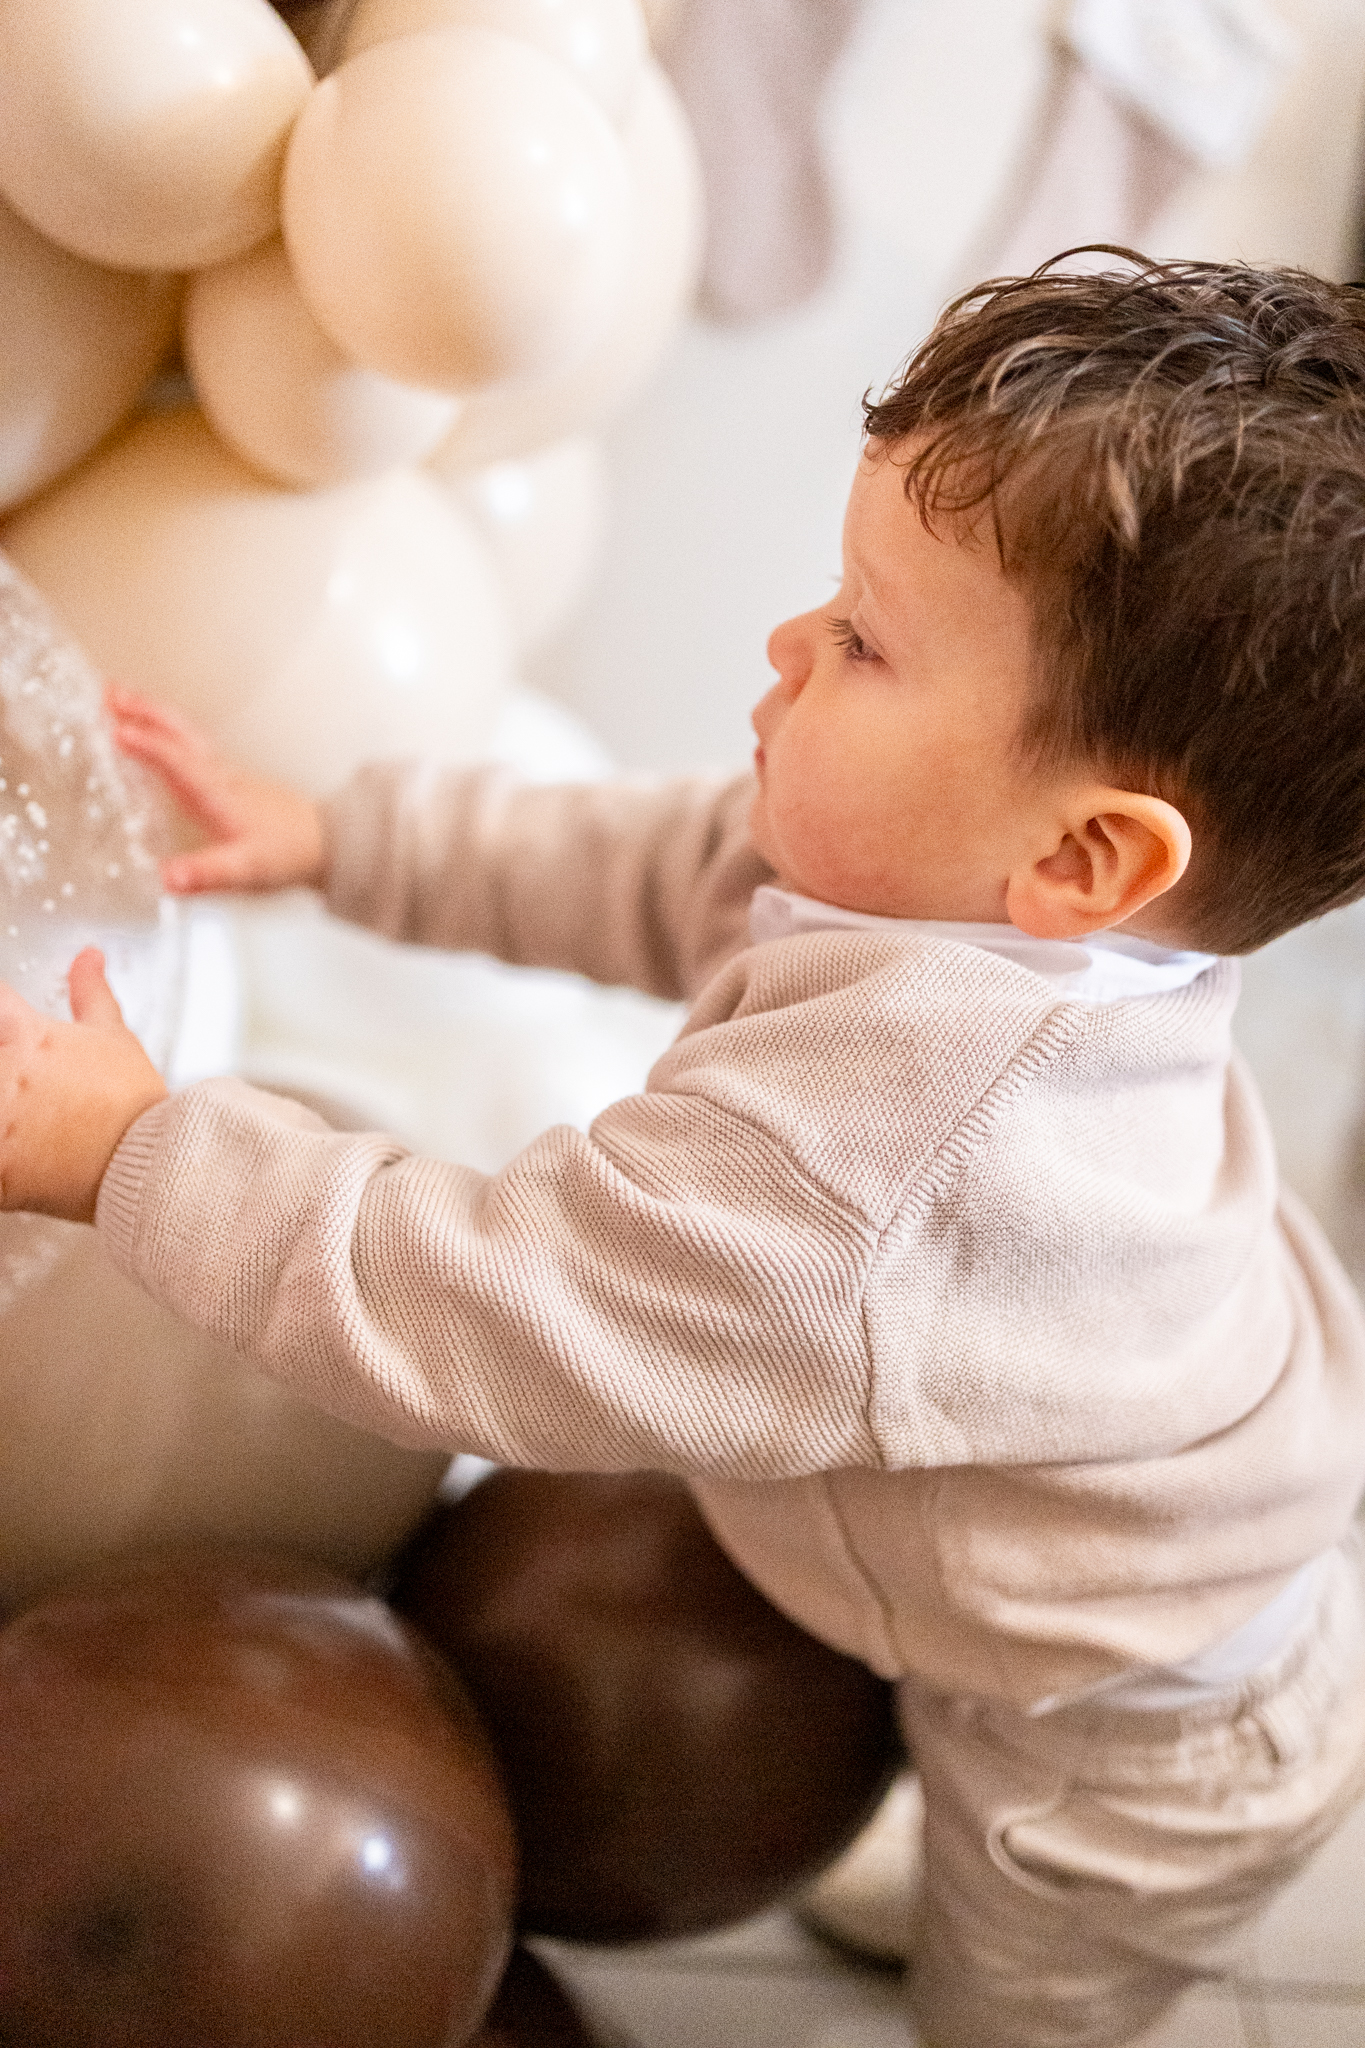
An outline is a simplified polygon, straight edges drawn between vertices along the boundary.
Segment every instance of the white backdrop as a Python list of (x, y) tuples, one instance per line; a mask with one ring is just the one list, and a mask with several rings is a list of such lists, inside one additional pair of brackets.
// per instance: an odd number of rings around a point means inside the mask
[[(840, 264), (818, 297), (794, 314), (740, 329), (689, 324), (640, 405), (608, 436), (610, 519), (598, 579), (573, 631), (537, 662), (533, 679), (585, 715), (617, 758), (630, 767), (672, 769), (741, 765), (749, 753), (748, 708), (765, 687), (764, 641), (774, 623), (822, 599), (836, 566), (842, 501), (856, 452), (861, 391), (884, 380), (927, 329), (938, 306), (990, 263), (990, 223), (1008, 199), (1048, 78), (1050, 0), (869, 0), (832, 82), (822, 117), (845, 226)], [(1301, 58), (1250, 161), (1239, 170), (1194, 175), (1147, 236), (1153, 254), (1277, 259), (1344, 276), (1350, 257), (1365, 86), (1365, 4), (1360, 0), (1274, 0), (1301, 43)]]

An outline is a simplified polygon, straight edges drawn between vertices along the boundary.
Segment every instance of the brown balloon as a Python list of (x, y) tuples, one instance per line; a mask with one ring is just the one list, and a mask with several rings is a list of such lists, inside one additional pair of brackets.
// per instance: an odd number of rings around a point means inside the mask
[(900, 1755), (890, 1688), (863, 1666), (810, 1637), (771, 1606), (720, 1551), (683, 1485), (661, 1476), (581, 1477), (500, 1471), (460, 1502), (438, 1510), (398, 1565), (391, 1598), (460, 1669), (498, 1749), (523, 1848), (522, 1926), (538, 1933), (605, 1942), (678, 1935), (739, 1919), (779, 1899), (834, 1857), (868, 1816)]
[(494, 1758), (461, 1689), (382, 1603), (311, 1567), (255, 1557), (147, 1561), (65, 1590), (24, 1612), (0, 1633), (0, 2041), (30, 2048), (433, 2048), (454, 2048), (477, 2031), (508, 1956), (515, 1891), (515, 1848)]
[(271, 0), (271, 4), (282, 17), (300, 42), (320, 76), (331, 70), (339, 59), (346, 29), (358, 0)]
[(469, 2048), (592, 2048), (592, 2040), (577, 2012), (548, 1970), (527, 1949), (516, 1949), (505, 1977), (482, 2029)]

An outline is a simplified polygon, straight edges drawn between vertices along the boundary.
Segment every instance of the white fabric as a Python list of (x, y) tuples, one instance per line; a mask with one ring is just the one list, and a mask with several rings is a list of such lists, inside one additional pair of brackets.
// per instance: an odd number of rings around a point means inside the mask
[(1243, 162), (1258, 138), (1298, 52), (1296, 39), (1266, 0), (1075, 0), (1064, 33), (1069, 46), (1105, 87), (1200, 164), (1225, 168)]
[(1121, 1711), (1181, 1711), (1255, 1677), (1279, 1660), (1306, 1622), (1320, 1594), (1325, 1572), (1334, 1553), (1325, 1553), (1301, 1568), (1271, 1602), (1231, 1635), (1176, 1664), (1135, 1669), (1077, 1695), (1041, 1701), (1030, 1710), (1036, 1715), (1051, 1713), (1061, 1706), (1089, 1699)]
[(765, 885), (755, 892), (750, 909), (750, 934), (755, 945), (826, 929), (884, 930), (975, 947), (1036, 973), (1066, 999), (1098, 1004), (1157, 995), (1183, 988), (1215, 964), (1216, 955), (1176, 950), (1115, 931), (1095, 932), (1076, 942), (1038, 939), (1009, 924), (962, 923), (892, 919), (854, 911)]
[(1214, 1703), (1183, 1701), (1175, 1712), (1133, 1715), (1114, 1710), (1108, 1697), (1038, 1719), (996, 1703), (947, 1698), (908, 1678), (898, 1689), (901, 1723), (922, 1777), (926, 1811), (924, 1876), (908, 1995), (919, 2038), (942, 2048), (1116, 2048), (1150, 2040), (1208, 2040), (1211, 2024), (1155, 2029), (1163, 2013), (1197, 1978), (1255, 1971), (1256, 1920), (1365, 1790), (1365, 1581), (1359, 1543), (1353, 1539), (1327, 1556), (1306, 1626), (1285, 1654), (1254, 1680), (1226, 1687)]

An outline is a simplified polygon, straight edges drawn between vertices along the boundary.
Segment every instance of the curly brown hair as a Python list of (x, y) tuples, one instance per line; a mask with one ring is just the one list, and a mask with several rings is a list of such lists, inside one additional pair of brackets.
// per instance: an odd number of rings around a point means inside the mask
[(1022, 742), (1041, 761), (1091, 761), (1112, 779), (1175, 801), (1189, 815), (1197, 850), (1179, 900), (1191, 939), (1208, 949), (1239, 954), (1365, 892), (1365, 290), (1291, 270), (1196, 262), (1157, 263), (1115, 248), (1125, 267), (1094, 274), (1058, 269), (1075, 250), (1029, 277), (992, 280), (955, 301), (885, 393), (863, 402), (868, 435), (889, 446), (924, 517), (972, 518), (988, 507), (1003, 560), (1034, 592), (1036, 690)]

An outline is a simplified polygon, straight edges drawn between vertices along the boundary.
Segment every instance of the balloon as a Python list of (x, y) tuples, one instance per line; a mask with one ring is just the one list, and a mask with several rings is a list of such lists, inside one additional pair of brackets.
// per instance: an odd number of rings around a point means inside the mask
[(558, 632), (575, 610), (594, 568), (605, 519), (606, 479), (602, 455), (595, 441), (579, 437), (523, 458), (463, 471), (434, 463), (430, 468), (449, 486), (488, 543), (503, 580), (519, 653), (530, 651)]
[(277, 237), (227, 264), (200, 272), (190, 284), (184, 312), (184, 346), (195, 392), (213, 427), (243, 458), (280, 482), (304, 488), (350, 481), (423, 459), (450, 430), (460, 405), (455, 397), (400, 384), (348, 361), (313, 320), (297, 290), (282, 242)]
[(279, 183), (287, 137), (313, 85), (313, 73), (297, 41), (264, 0), (12, 0), (0, 0), (0, 189), (19, 212), (54, 240), (93, 261), (126, 268), (187, 269), (229, 258), (271, 233), (278, 223)]
[(517, 1947), (497, 1997), (480, 2032), (475, 2037), (469, 2048), (592, 2048), (592, 2040), (571, 2003), (547, 1969), (526, 1949)]
[(0, 538), (109, 675), (179, 705), (243, 764), (315, 792), (335, 786), (363, 759), (408, 752), (450, 761), (476, 753), (491, 727), (509, 666), (508, 628), (496, 572), (479, 538), (435, 482), (407, 471), (306, 496), (270, 486), (216, 441), (196, 411), (142, 418), (96, 457), (12, 521)]
[[(161, 807), (142, 778), (117, 759), (101, 719), (99, 683), (78, 649), (65, 639), (35, 592), (0, 556), (0, 976), (46, 1014), (67, 1015), (66, 973), (74, 954), (89, 942), (100, 945), (129, 1022), (156, 1061), (163, 1063), (173, 1037), (180, 989), (181, 949), (177, 920), (161, 902), (153, 852)], [(0, 1312), (50, 1274), (60, 1258), (63, 1226), (31, 1213), (0, 1215)], [(26, 1465), (34, 1447), (24, 1439), (0, 1444), (0, 1466), (17, 1455)], [(0, 1538), (0, 1579), (7, 1563)], [(11, 1504), (0, 1502), (0, 1526)]]
[(649, 43), (639, 0), (360, 0), (344, 39), (346, 56), (401, 35), (446, 27), (484, 27), (535, 45), (568, 67), (578, 84), (595, 99), (611, 121), (621, 124), (633, 100)]
[(114, 271), (89, 264), (41, 235), (0, 199), (0, 512), (10, 509), (79, 461), (128, 413), (173, 338), (181, 281), (171, 276)]
[(301, 290), (316, 318), (348, 357), (402, 381), (457, 390), (508, 375), (556, 369), (588, 350), (607, 329), (616, 310), (630, 231), (630, 195), (622, 146), (606, 117), (557, 62), (532, 46), (483, 29), (445, 29), (379, 44), (349, 59), (317, 89), (296, 128), (287, 157), (283, 204), (284, 234)]
[(175, 1024), (180, 960), (172, 906), (161, 899), (155, 855), (169, 828), (165, 803), (146, 779), (117, 756), (102, 718), (100, 682), (79, 649), (66, 640), (34, 589), (0, 555), (0, 959), (0, 976), (46, 1014), (68, 1016), (65, 976), (74, 954), (89, 943), (101, 945), (127, 1020), (158, 1062), (168, 1053)]
[(830, 1860), (866, 1819), (899, 1755), (890, 1685), (803, 1632), (766, 1602), (717, 1547), (684, 1486), (662, 1476), (588, 1477), (498, 1471), (457, 1504), (439, 1510), (396, 1569), (391, 1599), (461, 1671), (497, 1745), (523, 1851), (522, 1925), (530, 1931), (594, 1942), (675, 1936), (744, 1917), (773, 1902)]
[(448, 2048), (475, 2033), (507, 1961), (515, 1885), (515, 1847), (489, 1746), (462, 1692), (378, 1601), (315, 1569), (268, 1558), (153, 1559), (60, 1591), (0, 1632), (0, 2038), (39, 2048)]
[(0, 1249), (28, 1257), (29, 1271), (5, 1282), (6, 1262), (0, 1255), (0, 1385), (0, 1602), (24, 1600), (113, 1554), (160, 1542), (214, 1541), (295, 1548), (359, 1576), (387, 1561), (430, 1505), (449, 1459), (441, 1452), (405, 1450), (335, 1420), (252, 1369), (240, 1356), (177, 1319), (113, 1267), (94, 1232), (47, 1218), (0, 1217)]
[(678, 97), (658, 65), (648, 64), (622, 139), (634, 195), (633, 224), (627, 273), (615, 321), (602, 339), (578, 363), (541, 377), (524, 377), (473, 392), (438, 460), (443, 470), (506, 459), (598, 426), (627, 407), (652, 370), (691, 299), (699, 273), (702, 244), (701, 180), (695, 145)]

